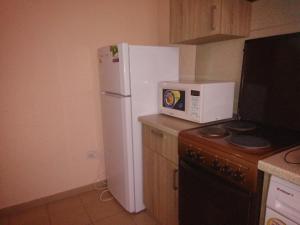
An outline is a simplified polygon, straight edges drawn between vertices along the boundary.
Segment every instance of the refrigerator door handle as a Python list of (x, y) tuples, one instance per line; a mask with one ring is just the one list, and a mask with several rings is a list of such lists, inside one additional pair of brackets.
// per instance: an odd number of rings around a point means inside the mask
[(102, 91), (101, 94), (113, 97), (121, 98), (126, 97), (131, 97), (131, 95), (124, 95), (112, 92), (104, 91)]

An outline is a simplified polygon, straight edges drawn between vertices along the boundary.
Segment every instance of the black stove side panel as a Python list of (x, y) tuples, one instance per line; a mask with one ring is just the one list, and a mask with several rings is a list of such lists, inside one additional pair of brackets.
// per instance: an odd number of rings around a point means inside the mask
[(245, 41), (241, 83), (238, 108), (238, 115), (239, 119), (259, 123), (265, 126), (300, 131), (300, 104), (297, 104), (300, 97), (300, 37), (300, 32), (298, 33), (280, 35), (249, 40)]

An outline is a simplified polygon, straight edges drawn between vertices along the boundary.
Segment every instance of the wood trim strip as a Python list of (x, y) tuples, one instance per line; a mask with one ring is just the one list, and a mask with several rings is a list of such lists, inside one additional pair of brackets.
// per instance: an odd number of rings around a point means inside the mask
[(103, 180), (98, 182), (90, 184), (80, 187), (69, 190), (52, 195), (44, 197), (27, 202), (12, 206), (6, 208), (0, 209), (0, 219), (2, 216), (6, 216), (13, 213), (17, 213), (24, 210), (31, 208), (36, 207), (56, 201), (75, 196), (82, 193), (94, 190), (96, 185), (100, 187), (105, 185), (106, 181), (107, 180)]
[(270, 180), (271, 175), (267, 173), (264, 173), (264, 177), (263, 186), (261, 202), (260, 217), (259, 225), (264, 225), (265, 223), (265, 219), (266, 207), (268, 191), (269, 188)]

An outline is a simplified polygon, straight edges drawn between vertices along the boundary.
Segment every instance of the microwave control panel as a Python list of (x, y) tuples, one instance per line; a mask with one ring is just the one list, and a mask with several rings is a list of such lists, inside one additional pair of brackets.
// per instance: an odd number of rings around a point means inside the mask
[(200, 116), (200, 91), (196, 90), (191, 90), (190, 97), (191, 102), (190, 103), (190, 114), (193, 118), (198, 119)]

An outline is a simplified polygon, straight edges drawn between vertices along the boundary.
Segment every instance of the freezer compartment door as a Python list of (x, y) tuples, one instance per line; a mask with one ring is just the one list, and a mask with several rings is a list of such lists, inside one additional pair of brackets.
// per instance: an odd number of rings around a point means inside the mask
[(134, 178), (133, 169), (132, 141), (131, 112), (131, 101), (130, 97), (123, 97), (118, 95), (103, 93), (101, 94), (102, 106), (102, 114), (105, 160), (106, 171), (108, 186), (108, 188), (112, 194), (125, 209), (130, 212), (135, 212), (134, 197), (134, 187), (133, 182)]
[(117, 45), (104, 47), (98, 50), (99, 65), (100, 75), (100, 85), (101, 91), (111, 92), (123, 95), (130, 95), (130, 80), (129, 65), (129, 61), (128, 44), (122, 43)]

